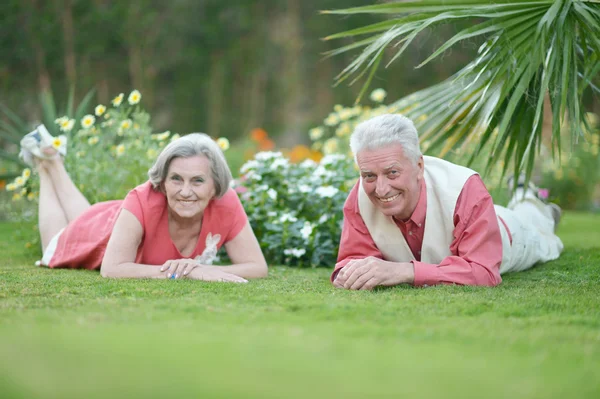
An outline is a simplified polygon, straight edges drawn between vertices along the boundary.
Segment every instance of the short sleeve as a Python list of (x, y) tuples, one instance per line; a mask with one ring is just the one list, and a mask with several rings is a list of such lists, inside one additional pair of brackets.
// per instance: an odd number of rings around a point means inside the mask
[(129, 192), (123, 201), (122, 208), (127, 210), (133, 214), (144, 227), (143, 211), (138, 191), (135, 189)]
[(223, 207), (222, 211), (226, 212), (227, 219), (230, 219), (230, 228), (224, 242), (228, 242), (234, 239), (246, 225), (248, 221), (247, 215), (237, 194), (233, 189), (229, 189), (225, 195), (221, 199)]

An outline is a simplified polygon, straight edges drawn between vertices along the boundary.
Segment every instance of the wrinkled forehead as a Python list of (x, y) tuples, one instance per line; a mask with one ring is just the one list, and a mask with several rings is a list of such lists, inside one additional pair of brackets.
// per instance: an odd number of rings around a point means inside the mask
[(356, 159), (359, 169), (363, 170), (366, 169), (384, 169), (394, 165), (405, 166), (413, 163), (410, 160), (405, 154), (400, 144), (394, 144), (385, 147), (370, 149), (363, 149), (356, 154)]
[(176, 174), (184, 176), (210, 175), (211, 169), (210, 159), (203, 155), (197, 155), (190, 157), (176, 157), (171, 160), (168, 169), (168, 174)]

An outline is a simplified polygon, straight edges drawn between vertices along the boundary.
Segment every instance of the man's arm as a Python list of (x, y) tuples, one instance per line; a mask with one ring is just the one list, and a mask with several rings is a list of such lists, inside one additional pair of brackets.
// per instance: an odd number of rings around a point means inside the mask
[(447, 257), (438, 265), (414, 261), (414, 285), (419, 286), (441, 284), (450, 284), (492, 286), (498, 285), (502, 281), (499, 272), (500, 265), (502, 260), (502, 240), (492, 198), (478, 175), (473, 175), (466, 183), (458, 199), (454, 216), (455, 229), (453, 233), (454, 239), (450, 247), (452, 255)]

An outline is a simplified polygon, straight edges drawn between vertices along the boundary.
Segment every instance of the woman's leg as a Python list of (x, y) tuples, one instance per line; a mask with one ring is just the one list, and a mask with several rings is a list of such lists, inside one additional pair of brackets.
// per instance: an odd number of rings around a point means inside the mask
[(75, 185), (66, 171), (62, 158), (58, 157), (53, 159), (43, 161), (45, 169), (51, 179), (56, 195), (60, 201), (61, 207), (66, 216), (68, 223), (72, 221), (90, 207), (90, 204), (87, 200)]
[(39, 206), (38, 219), (42, 248), (44, 253), (52, 238), (62, 229), (67, 226), (68, 221), (58, 197), (55, 191), (50, 175), (43, 165), (39, 164), (37, 168), (40, 181)]

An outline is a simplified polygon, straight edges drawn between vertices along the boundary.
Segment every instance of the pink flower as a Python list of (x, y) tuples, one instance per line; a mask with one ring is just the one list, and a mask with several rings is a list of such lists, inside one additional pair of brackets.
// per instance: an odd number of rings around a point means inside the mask
[(538, 191), (538, 196), (539, 198), (544, 200), (548, 199), (549, 194), (549, 190), (544, 188), (539, 188)]

